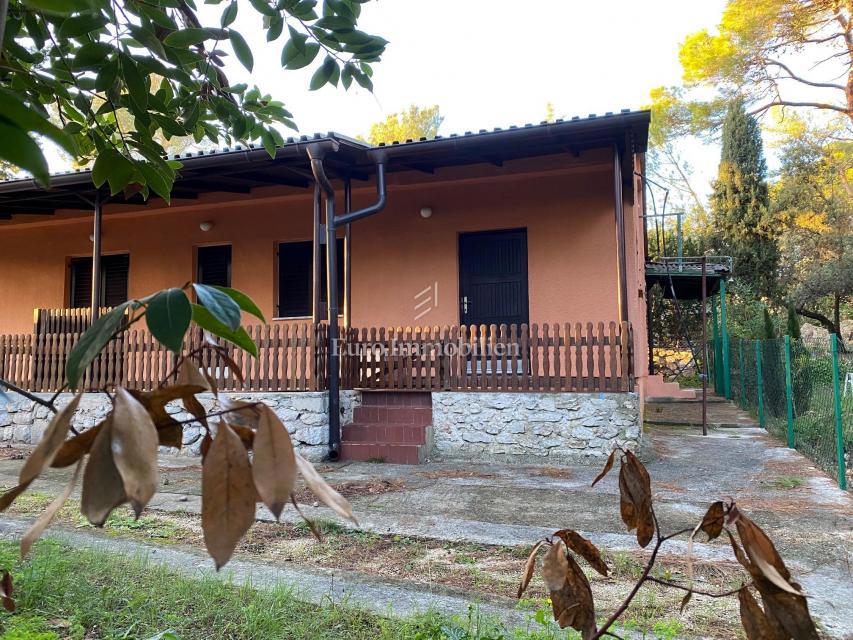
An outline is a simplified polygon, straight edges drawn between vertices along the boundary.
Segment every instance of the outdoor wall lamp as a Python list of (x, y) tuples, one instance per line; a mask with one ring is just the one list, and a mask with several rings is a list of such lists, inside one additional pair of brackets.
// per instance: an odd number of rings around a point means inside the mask
[(431, 207), (425, 206), (427, 207), (422, 207), (420, 210), (420, 216), (425, 219), (427, 219), (431, 217), (433, 213), (433, 209)]
[(207, 232), (211, 230), (214, 226), (214, 223), (210, 221), (204, 221), (199, 224), (199, 229), (203, 232)]

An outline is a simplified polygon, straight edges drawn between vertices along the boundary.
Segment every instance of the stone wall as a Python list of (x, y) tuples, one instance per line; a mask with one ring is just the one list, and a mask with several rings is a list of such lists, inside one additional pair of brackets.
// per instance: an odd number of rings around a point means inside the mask
[(485, 393), (439, 392), (433, 394), (434, 459), (482, 459), (486, 457), (493, 460), (542, 462), (546, 460), (585, 461), (596, 463), (609, 454), (615, 445), (636, 448), (641, 436), (638, 393)]
[[(235, 399), (264, 403), (272, 408), (288, 428), (295, 445), (302, 455), (314, 461), (320, 460), (327, 451), (328, 437), (328, 394), (324, 392), (245, 392), (223, 394)], [(0, 440), (5, 443), (36, 444), (42, 436), (50, 418), (48, 409), (9, 392), (10, 403), (0, 403)], [(86, 393), (81, 400), (73, 425), (80, 431), (93, 427), (105, 417), (110, 407), (110, 401), (103, 393)], [(186, 455), (199, 455), (203, 431), (200, 425), (193, 423), (184, 428), (184, 447), (180, 452)], [(353, 408), (360, 403), (360, 392), (352, 391), (341, 391), (342, 425), (352, 421)], [(192, 418), (183, 409), (179, 401), (168, 404), (167, 409), (177, 421)], [(212, 394), (198, 394), (198, 398), (207, 411), (212, 411), (215, 403)], [(72, 397), (66, 393), (57, 398), (57, 406), (64, 406)], [(38, 394), (47, 399), (51, 394)]]

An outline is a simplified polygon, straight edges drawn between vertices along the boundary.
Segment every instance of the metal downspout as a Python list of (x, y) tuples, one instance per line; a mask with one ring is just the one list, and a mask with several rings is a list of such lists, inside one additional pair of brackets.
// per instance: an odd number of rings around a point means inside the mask
[(327, 266), (328, 336), (327, 370), (329, 398), (328, 406), (329, 418), (329, 439), (328, 460), (337, 460), (340, 454), (340, 355), (337, 348), (339, 328), (339, 306), (337, 296), (337, 264), (336, 239), (337, 226), (347, 224), (378, 212), (385, 206), (386, 200), (384, 154), (376, 155), (377, 185), (378, 198), (374, 204), (361, 210), (346, 213), (342, 216), (335, 216), (335, 193), (334, 188), (324, 169), (323, 160), (327, 153), (337, 151), (339, 144), (332, 139), (308, 145), (307, 152), (316, 182), (326, 199), (326, 235), (327, 241), (326, 262)]
[(627, 278), (626, 253), (624, 217), (624, 207), (621, 162), (619, 149), (618, 145), (614, 145), (614, 190), (617, 245), (620, 321), (628, 321)]
[(94, 200), (93, 207), (94, 218), (93, 223), (92, 273), (91, 292), (91, 322), (94, 323), (99, 317), (101, 305), (101, 262), (102, 216), (102, 200), (100, 191), (96, 191)]

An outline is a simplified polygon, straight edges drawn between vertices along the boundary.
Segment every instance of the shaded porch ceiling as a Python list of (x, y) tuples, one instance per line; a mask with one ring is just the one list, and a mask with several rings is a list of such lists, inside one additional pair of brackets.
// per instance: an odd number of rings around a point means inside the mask
[[(340, 150), (328, 156), (324, 164), (331, 179), (368, 180), (374, 174), (376, 157), (380, 154), (386, 157), (388, 172), (413, 171), (431, 173), (439, 168), (487, 163), (498, 166), (513, 160), (568, 153), (576, 156), (589, 149), (618, 146), (623, 159), (623, 175), (629, 184), (633, 173), (632, 154), (646, 151), (650, 112), (625, 110), (621, 112), (503, 129), (487, 130), (431, 139), (409, 140), (375, 146), (335, 133), (290, 138), (276, 150), (274, 159), (261, 147), (225, 149), (173, 156), (183, 163), (171, 194), (177, 199), (196, 199), (202, 194), (217, 192), (247, 194), (254, 188), (269, 186), (285, 186), (307, 189), (313, 187), (313, 177), (306, 153), (307, 144), (323, 140), (335, 140)], [(91, 211), (96, 190), (88, 169), (52, 175), (50, 188), (45, 189), (30, 179), (13, 180), (0, 183), (0, 220), (9, 220), (21, 214), (35, 218), (53, 215), (58, 210)], [(109, 203), (140, 205), (145, 203), (139, 194), (127, 199), (120, 194), (110, 198)]]
[[(694, 263), (684, 263), (681, 268), (675, 263), (647, 262), (645, 277), (648, 288), (657, 283), (661, 287), (664, 299), (672, 299), (676, 297), (680, 300), (702, 300), (702, 266)], [(706, 267), (706, 295), (710, 297), (719, 293), (721, 281), (731, 276), (729, 265), (708, 263)], [(673, 297), (673, 288), (676, 293)]]

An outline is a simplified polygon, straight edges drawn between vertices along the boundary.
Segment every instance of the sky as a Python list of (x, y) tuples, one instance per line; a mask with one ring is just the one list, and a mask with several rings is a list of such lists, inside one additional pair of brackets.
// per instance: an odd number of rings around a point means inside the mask
[[(612, 0), (595, 2), (568, 0), (375, 0), (364, 5), (359, 27), (391, 41), (381, 61), (375, 65), (373, 94), (353, 84), (349, 91), (329, 86), (313, 93), (306, 90), (312, 70), (283, 71), (279, 61), (283, 40), (267, 44), (259, 15), (243, 2), (234, 26), (246, 37), (255, 53), (255, 67), (251, 75), (230, 55), (224, 68), (231, 82), (250, 82), (286, 103), (303, 134), (332, 131), (353, 136), (367, 133), (371, 124), (412, 104), (423, 106), (438, 104), (445, 119), (440, 134), (458, 133), (544, 120), (547, 102), (553, 103), (557, 117), (639, 108), (649, 101), (649, 90), (655, 86), (677, 84), (682, 76), (677, 49), (688, 33), (717, 25), (726, 0)], [(699, 183), (715, 174), (719, 151), (705, 146), (690, 150), (688, 160), (696, 169)], [(200, 5), (203, 23), (216, 26), (223, 6)]]

